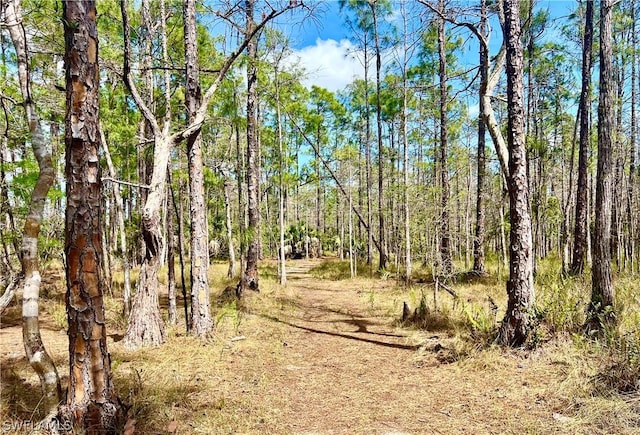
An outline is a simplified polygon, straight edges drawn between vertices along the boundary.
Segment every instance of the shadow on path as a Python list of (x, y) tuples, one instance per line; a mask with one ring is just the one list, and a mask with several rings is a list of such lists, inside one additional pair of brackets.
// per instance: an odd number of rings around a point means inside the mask
[[(387, 342), (359, 337), (354, 336), (342, 333), (334, 332), (311, 328), (295, 324), (277, 317), (266, 315), (260, 315), (260, 316), (269, 320), (302, 330), (313, 333), (349, 339), (368, 343), (381, 346), (405, 350), (409, 350), (414, 351), (418, 349), (419, 345), (407, 345)], [(374, 335), (381, 335), (385, 336), (388, 334), (379, 334), (368, 332), (367, 333)]]

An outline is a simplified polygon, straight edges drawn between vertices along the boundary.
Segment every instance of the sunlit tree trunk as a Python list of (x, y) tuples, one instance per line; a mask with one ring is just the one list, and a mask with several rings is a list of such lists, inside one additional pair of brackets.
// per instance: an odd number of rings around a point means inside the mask
[(382, 270), (386, 269), (388, 261), (388, 255), (385, 236), (384, 211), (383, 170), (385, 159), (383, 151), (382, 128), (381, 87), (381, 53), (380, 40), (378, 28), (378, 16), (375, 1), (370, 1), (369, 5), (372, 11), (376, 58), (376, 114), (377, 136), (378, 158), (378, 210), (379, 238), (378, 242), (379, 254), (379, 269)]
[(507, 284), (508, 306), (498, 334), (498, 342), (504, 345), (517, 346), (522, 345), (528, 339), (532, 326), (531, 311), (534, 300), (531, 219), (529, 207), (529, 193), (525, 139), (523, 61), (523, 52), (521, 38), (520, 5), (518, 0), (503, 0), (505, 17), (504, 35), (506, 46), (508, 121), (509, 174), (507, 180), (510, 202), (510, 276)]
[(637, 114), (637, 91), (636, 87), (637, 81), (637, 51), (636, 6), (633, 1), (631, 4), (631, 17), (632, 25), (631, 32), (632, 36), (631, 53), (631, 100), (629, 160), (629, 169), (627, 211), (627, 223), (629, 230), (629, 239), (627, 256), (629, 260), (629, 270), (633, 273), (635, 269), (634, 266), (636, 261), (635, 257), (636, 239), (636, 224), (633, 211), (635, 206), (634, 203), (636, 176), (636, 159), (637, 135), (637, 122), (636, 118)]
[[(124, 339), (125, 347), (133, 349), (146, 346), (157, 346), (165, 342), (166, 336), (164, 324), (160, 312), (158, 296), (159, 285), (158, 274), (163, 241), (160, 231), (160, 212), (165, 194), (167, 169), (171, 150), (173, 146), (173, 140), (167, 133), (168, 123), (163, 133), (159, 128), (154, 128), (154, 140), (153, 167), (150, 184), (142, 212), (141, 221), (141, 229), (144, 245), (144, 253), (137, 285), (137, 289)], [(145, 108), (147, 112), (151, 112), (144, 104), (134, 85), (130, 75), (129, 57), (130, 49), (130, 31), (128, 22), (127, 1), (121, 1), (121, 8), (124, 30), (124, 80), (134, 96), (137, 106)], [(145, 118), (149, 122), (154, 117), (146, 113)]]
[[(481, 114), (487, 110), (484, 107), (485, 101), (482, 94), (486, 93), (489, 70), (489, 58), (488, 47), (481, 43), (479, 56), (480, 64), (480, 87), (479, 110), (477, 157), (476, 215), (475, 232), (473, 247), (473, 271), (479, 274), (484, 274), (485, 270), (485, 266), (484, 262), (485, 256), (485, 200), (484, 196), (485, 188), (486, 169), (485, 146), (486, 126)], [(486, 0), (481, 0), (480, 4), (481, 12), (481, 22), (479, 30), (483, 36), (487, 37), (487, 28), (488, 22)]]
[[(450, 275), (453, 271), (453, 267), (451, 249), (451, 237), (449, 225), (449, 197), (450, 193), (448, 167), (448, 116), (447, 111), (448, 105), (446, 51), (445, 18), (438, 18), (438, 40), (440, 92), (440, 149), (439, 149), (441, 192), (440, 233), (440, 243), (441, 273), (445, 276)], [(438, 6), (441, 13), (444, 14), (444, 0), (439, 0)]]
[[(41, 280), (38, 253), (38, 238), (43, 217), (45, 203), (47, 195), (54, 181), (54, 172), (50, 147), (46, 140), (31, 92), (31, 77), (29, 67), (29, 58), (20, 0), (9, 0), (4, 5), (4, 18), (15, 50), (18, 70), (18, 79), (30, 135), (29, 139), (39, 168), (38, 177), (32, 193), (27, 216), (25, 222), (19, 256), (22, 265), (23, 283), (22, 323), (23, 341), (27, 359), (39, 377), (43, 393), (42, 410), (45, 415), (52, 413), (62, 398), (60, 380), (54, 363), (44, 347), (39, 327), (39, 300)], [(97, 202), (102, 202), (98, 192)]]
[(613, 139), (612, 135), (614, 126), (613, 94), (612, 59), (612, 28), (613, 0), (602, 0), (601, 5), (600, 36), (600, 49), (599, 53), (600, 61), (600, 91), (598, 109), (598, 162), (597, 162), (595, 232), (593, 244), (592, 291), (587, 325), (588, 329), (601, 329), (604, 321), (614, 321), (614, 292), (611, 267), (611, 252), (610, 247), (613, 175), (612, 158)]
[(66, 90), (66, 111), (65, 126), (67, 206), (66, 212), (65, 243), (67, 290), (66, 295), (69, 343), (69, 361), (70, 373), (66, 404), (61, 408), (61, 414), (73, 422), (77, 430), (83, 433), (93, 434), (118, 433), (121, 412), (114, 388), (107, 345), (105, 314), (100, 276), (101, 250), (101, 192), (99, 114), (99, 85), (98, 46), (95, 1), (90, 1), (63, 2), (65, 32)]
[(570, 270), (570, 274), (578, 274), (583, 271), (587, 244), (587, 234), (588, 218), (587, 209), (588, 179), (589, 132), (591, 97), (591, 74), (593, 31), (593, 0), (587, 0), (584, 32), (583, 39), (582, 68), (582, 88), (579, 102), (578, 115), (580, 120), (579, 135), (578, 178), (576, 201), (574, 236), (572, 263)]
[(227, 275), (228, 278), (232, 278), (236, 276), (236, 267), (235, 248), (233, 238), (232, 218), (232, 214), (229, 190), (231, 189), (231, 177), (225, 174), (224, 177), (223, 193), (226, 218), (226, 226), (228, 247), (229, 263)]
[(285, 286), (287, 281), (286, 274), (285, 230), (284, 202), (285, 198), (284, 191), (284, 180), (283, 176), (284, 166), (284, 154), (282, 128), (282, 123), (280, 97), (280, 87), (277, 64), (274, 69), (274, 74), (276, 93), (276, 114), (277, 130), (278, 152), (278, 179), (279, 187), (278, 191), (279, 205), (279, 215), (278, 219), (279, 233), (279, 273), (280, 285)]
[[(247, 183), (248, 205), (248, 225), (247, 229), (250, 238), (247, 251), (246, 266), (236, 293), (240, 296), (244, 290), (249, 289), (259, 291), (258, 272), (259, 250), (259, 230), (260, 220), (259, 197), (259, 183), (260, 179), (259, 168), (259, 143), (257, 133), (257, 61), (257, 41), (253, 37), (247, 46), (249, 64), (247, 70), (247, 81), (248, 85), (247, 98)], [(255, 24), (253, 16), (255, 4), (255, 0), (247, 0), (245, 4), (246, 22), (246, 34), (250, 35), (253, 31)]]
[[(120, 193), (120, 189), (116, 182), (112, 180), (112, 187), (117, 219), (118, 234), (120, 243), (120, 248), (122, 255), (124, 281), (123, 294), (123, 314), (128, 318), (131, 307), (131, 291), (130, 268), (127, 247), (126, 231), (124, 213), (124, 202)], [(100, 134), (106, 162), (110, 177), (115, 180), (117, 174), (111, 156), (106, 138), (100, 125)]]
[[(202, 150), (202, 138), (200, 129), (196, 129), (187, 139), (187, 153), (188, 159), (191, 237), (191, 329), (193, 334), (197, 336), (206, 336), (213, 328), (213, 322), (210, 312), (210, 300), (208, 278), (209, 261), (208, 246), (208, 231), (204, 190), (204, 180)], [(201, 92), (199, 80), (198, 49), (197, 42), (195, 12), (195, 0), (185, 0), (183, 4), (185, 48), (186, 82), (185, 103), (187, 107), (187, 122), (193, 122), (201, 103)]]

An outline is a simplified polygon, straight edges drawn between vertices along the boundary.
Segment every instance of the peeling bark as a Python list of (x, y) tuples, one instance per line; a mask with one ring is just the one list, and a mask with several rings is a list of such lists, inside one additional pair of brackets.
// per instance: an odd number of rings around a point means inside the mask
[(78, 431), (91, 434), (118, 433), (121, 410), (113, 386), (107, 342), (102, 283), (100, 279), (101, 269), (101, 186), (99, 158), (100, 146), (99, 123), (99, 83), (98, 46), (95, 1), (90, 1), (63, 2), (66, 50), (65, 60), (67, 84), (65, 130), (67, 197), (65, 243), (67, 287), (66, 298), (69, 329), (69, 359), (70, 373), (66, 404), (60, 410), (62, 418), (71, 420)]
[[(246, 257), (246, 266), (236, 291), (237, 295), (241, 295), (243, 291), (248, 289), (259, 291), (258, 261), (259, 257), (259, 229), (260, 221), (259, 198), (259, 144), (257, 134), (257, 67), (257, 43), (253, 38), (247, 46), (249, 61), (247, 72), (248, 89), (247, 94), (247, 183), (248, 205), (248, 225), (247, 230), (250, 238)], [(253, 0), (246, 0), (246, 35), (252, 34), (255, 24), (253, 16), (255, 4)]]
[(592, 291), (587, 329), (594, 330), (599, 330), (603, 328), (603, 322), (615, 321), (614, 304), (614, 292), (611, 265), (611, 252), (610, 248), (612, 211), (613, 171), (612, 162), (614, 115), (613, 104), (614, 104), (612, 68), (612, 30), (613, 0), (602, 0), (601, 5), (600, 36), (600, 92), (598, 108), (598, 154), (596, 188), (596, 202), (595, 235), (593, 243)]
[(507, 310), (499, 331), (497, 341), (504, 345), (519, 346), (525, 343), (531, 331), (531, 310), (534, 301), (532, 232), (529, 205), (529, 191), (524, 126), (523, 52), (521, 38), (520, 7), (519, 0), (504, 0), (505, 21), (504, 38), (506, 42), (507, 68), (508, 130), (509, 172), (507, 179), (510, 203), (510, 277), (507, 283), (508, 303)]

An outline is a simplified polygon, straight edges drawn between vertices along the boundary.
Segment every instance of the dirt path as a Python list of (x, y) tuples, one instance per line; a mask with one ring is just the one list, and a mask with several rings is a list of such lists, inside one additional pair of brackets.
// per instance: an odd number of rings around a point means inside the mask
[[(247, 295), (247, 309), (234, 311), (238, 317), (221, 317), (222, 305), (217, 308), (217, 335), (207, 343), (185, 335), (182, 324), (173, 328), (164, 347), (133, 352), (123, 349), (116, 323), (110, 326), (109, 347), (118, 395), (130, 406), (131, 417), (138, 420), (139, 433), (165, 433), (173, 423), (173, 433), (340, 434), (383, 434), (594, 433), (572, 420), (558, 420), (553, 413), (565, 413), (566, 407), (556, 393), (562, 389), (564, 367), (552, 353), (520, 353), (493, 349), (448, 365), (438, 361), (436, 349), (452, 345), (445, 332), (421, 332), (397, 326), (394, 319), (399, 315), (396, 302), (402, 299), (391, 283), (375, 279), (333, 281), (316, 279), (308, 272), (321, 261), (291, 261), (288, 267), (288, 285), (285, 290), (266, 280), (263, 293)], [(18, 306), (3, 318), (0, 333), (3, 419), (29, 419), (39, 397), (39, 382), (23, 356)], [(67, 336), (46, 313), (42, 336), (66, 384)], [(119, 300), (111, 300), (112, 311), (119, 309)]]
[[(527, 373), (525, 365), (515, 359), (495, 367), (485, 367), (481, 373), (462, 364), (440, 364), (432, 350), (440, 336), (432, 334), (423, 334), (396, 327), (388, 314), (376, 314), (368, 300), (369, 288), (358, 290), (349, 287), (348, 281), (315, 280), (308, 272), (315, 262), (298, 262), (288, 271), (289, 285), (299, 293), (292, 310), (284, 310), (276, 315), (266, 315), (273, 321), (285, 326), (286, 365), (273, 368), (274, 395), (271, 402), (280, 406), (286, 432), (295, 433), (492, 433), (552, 432), (560, 429), (543, 400), (536, 400), (537, 387), (530, 387), (535, 372)], [(371, 286), (380, 282), (371, 280)]]

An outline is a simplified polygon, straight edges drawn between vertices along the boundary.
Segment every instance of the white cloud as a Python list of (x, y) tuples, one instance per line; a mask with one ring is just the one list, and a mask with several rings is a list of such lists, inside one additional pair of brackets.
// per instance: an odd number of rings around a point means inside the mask
[(325, 40), (318, 38), (314, 45), (307, 46), (297, 50), (293, 50), (291, 64), (297, 63), (307, 72), (302, 79), (303, 84), (308, 87), (315, 84), (333, 91), (341, 90), (356, 79), (364, 77), (364, 68), (361, 61), (357, 57), (356, 48), (347, 38), (339, 41), (332, 39)]

